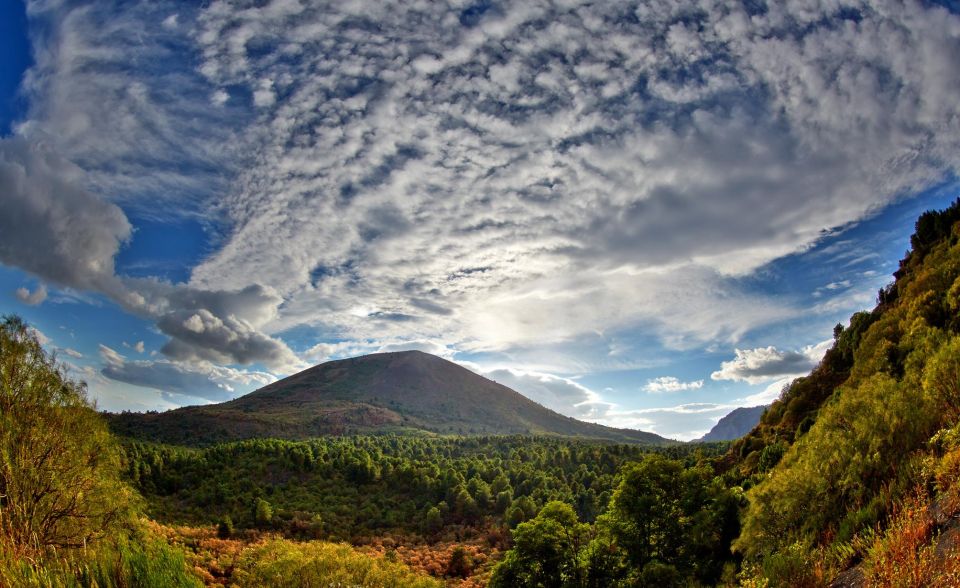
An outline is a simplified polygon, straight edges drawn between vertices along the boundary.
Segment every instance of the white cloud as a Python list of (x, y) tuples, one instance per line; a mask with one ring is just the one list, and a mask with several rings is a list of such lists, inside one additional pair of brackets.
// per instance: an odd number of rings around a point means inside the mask
[(698, 438), (708, 431), (724, 416), (737, 406), (733, 405), (710, 403), (689, 403), (674, 406), (634, 410), (612, 409), (599, 418), (589, 420), (609, 426), (624, 428), (633, 428), (653, 432), (668, 438), (687, 441)]
[(228, 101), (230, 97), (229, 93), (224, 90), (220, 89), (212, 93), (210, 97), (210, 101), (213, 105), (218, 106), (222, 106)]
[(47, 345), (52, 342), (52, 339), (39, 330), (34, 327), (28, 327), (28, 329), (41, 345)]
[(83, 354), (71, 348), (63, 348), (62, 351), (65, 354), (73, 358), (78, 359), (83, 358)]
[(212, 364), (208, 362), (181, 362), (164, 360), (152, 361), (145, 360), (131, 361), (112, 349), (102, 344), (99, 346), (101, 359), (105, 363), (99, 373), (109, 379), (137, 386), (152, 388), (165, 393), (203, 399), (216, 402), (227, 400), (276, 381), (276, 377), (268, 373), (242, 370)]
[(701, 389), (703, 385), (703, 380), (684, 382), (673, 376), (664, 376), (648, 380), (642, 390), (654, 393), (670, 393)]
[(55, 154), (44, 145), (15, 137), (0, 139), (0, 189), (4, 202), (3, 213), (0, 217), (0, 263), (21, 268), (52, 283), (88, 290), (100, 288), (113, 277), (113, 259), (122, 243), (130, 238), (131, 226), (121, 208), (104, 201), (82, 188), (82, 173), (79, 168)]
[[(321, 338), (364, 349), (373, 342), (434, 341), (444, 349), (509, 351), (594, 337), (605, 345), (621, 332), (643, 332), (674, 349), (735, 344), (753, 329), (802, 316), (792, 303), (745, 289), (739, 278), (783, 255), (804, 250), (826, 234), (959, 170), (960, 17), (934, 5), (864, 2), (853, 12), (834, 5), (771, 4), (764, 14), (750, 14), (740, 2), (679, 0), (672, 3), (642, 2), (629, 9), (618, 3), (507, 3), (464, 29), (459, 8), (392, 1), (309, 6), (280, 1), (261, 7), (225, 1), (192, 8), (173, 2), (133, 2), (73, 7), (59, 3), (31, 3), (35, 61), (22, 86), (30, 108), (14, 139), (0, 142), (0, 186), (14, 198), (0, 221), (0, 260), (55, 284), (104, 294), (138, 316), (154, 321), (171, 340), (163, 349), (170, 360), (263, 364), (280, 371), (304, 365), (280, 337), (291, 327), (310, 326)], [(114, 275), (113, 259), (132, 233), (124, 210), (143, 218), (190, 216), (214, 221), (227, 232), (183, 285)], [(740, 352), (714, 375), (741, 381), (767, 381), (811, 366), (806, 353), (763, 348)], [(307, 359), (339, 352), (317, 348), (304, 354)], [(814, 312), (834, 312), (835, 297)], [(43, 218), (35, 202), (53, 211)]]
[(767, 405), (778, 399), (783, 391), (796, 377), (785, 377), (774, 381), (768, 385), (760, 392), (748, 396), (742, 399), (738, 399), (737, 403), (743, 406), (748, 406)]
[(258, 88), (253, 93), (253, 101), (256, 106), (261, 107), (268, 107), (273, 105), (276, 101), (276, 95), (273, 86), (274, 86), (273, 81), (269, 79), (261, 80)]
[(44, 284), (40, 284), (33, 292), (24, 287), (21, 287), (16, 290), (15, 294), (18, 300), (28, 305), (35, 306), (41, 304), (47, 297), (47, 290)]
[(809, 346), (800, 351), (781, 351), (772, 346), (752, 349), (736, 349), (734, 360), (722, 362), (720, 370), (711, 373), (711, 379), (738, 381), (754, 384), (765, 382), (775, 379), (781, 379), (785, 376), (803, 376), (819, 363), (827, 349), (834, 343), (831, 339), (815, 345)]
[(605, 401), (595, 392), (571, 379), (550, 374), (520, 370), (511, 368), (501, 368), (480, 372), (486, 377), (515, 390), (534, 401), (559, 413), (577, 418), (592, 420), (602, 418), (613, 405)]

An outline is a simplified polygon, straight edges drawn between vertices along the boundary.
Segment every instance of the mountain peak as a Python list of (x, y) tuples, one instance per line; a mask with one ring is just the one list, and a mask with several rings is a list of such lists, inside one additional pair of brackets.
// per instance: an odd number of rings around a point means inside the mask
[(184, 408), (157, 414), (127, 413), (110, 417), (117, 432), (159, 441), (193, 444), (257, 437), (306, 438), (320, 435), (366, 433), (435, 434), (534, 434), (572, 436), (627, 442), (666, 443), (666, 439), (650, 433), (583, 422), (554, 412), (510, 389), (449, 360), (418, 350), (407, 350), (372, 354), (325, 362), (273, 383), (244, 396), (221, 404)]

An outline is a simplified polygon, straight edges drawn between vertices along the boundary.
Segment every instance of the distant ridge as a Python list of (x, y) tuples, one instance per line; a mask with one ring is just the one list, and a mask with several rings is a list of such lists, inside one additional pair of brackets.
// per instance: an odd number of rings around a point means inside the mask
[(751, 407), (743, 407), (735, 409), (722, 418), (709, 432), (697, 440), (701, 442), (726, 441), (739, 439), (751, 431), (759, 423), (764, 411), (769, 407), (766, 405)]
[(186, 407), (161, 413), (127, 413), (106, 415), (116, 433), (145, 440), (192, 445), (261, 437), (296, 439), (325, 435), (389, 433), (491, 435), (527, 434), (572, 436), (621, 442), (661, 444), (672, 442), (652, 433), (607, 427), (566, 417), (532, 401), (517, 392), (445, 359), (418, 351), (374, 354), (322, 363), (231, 401), (214, 405)]

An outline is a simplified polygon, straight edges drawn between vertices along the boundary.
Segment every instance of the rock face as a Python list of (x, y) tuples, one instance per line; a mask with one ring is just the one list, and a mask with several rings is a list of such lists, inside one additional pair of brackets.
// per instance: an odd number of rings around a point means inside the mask
[(661, 436), (636, 430), (617, 429), (580, 421), (561, 415), (530, 400), (515, 391), (445, 359), (418, 351), (374, 354), (320, 364), (241, 397), (221, 404), (182, 408), (162, 413), (106, 415), (117, 433), (146, 440), (188, 444), (201, 444), (257, 437), (297, 439), (330, 434), (395, 433), (486, 434), (537, 434), (574, 436), (623, 442), (667, 443)]
[(705, 435), (697, 441), (705, 442), (735, 440), (747, 434), (758, 424), (763, 413), (767, 409), (767, 405), (753, 407), (737, 408), (725, 416)]

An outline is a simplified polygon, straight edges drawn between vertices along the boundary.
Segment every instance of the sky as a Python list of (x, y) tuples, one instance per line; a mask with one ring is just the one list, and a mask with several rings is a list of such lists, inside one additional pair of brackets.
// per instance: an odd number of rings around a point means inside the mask
[(790, 380), (811, 370), (831, 342), (833, 326), (872, 306), (909, 245), (914, 220), (924, 210), (944, 207), (960, 195), (960, 8), (954, 2), (653, 0), (640, 2), (278, 0), (192, 3), (159, 0), (81, 1), (0, 2), (0, 312), (23, 316), (105, 410), (156, 410), (228, 400), (319, 362), (373, 352), (419, 349), (451, 359), (572, 417), (684, 439), (699, 437), (734, 407), (769, 403)]

